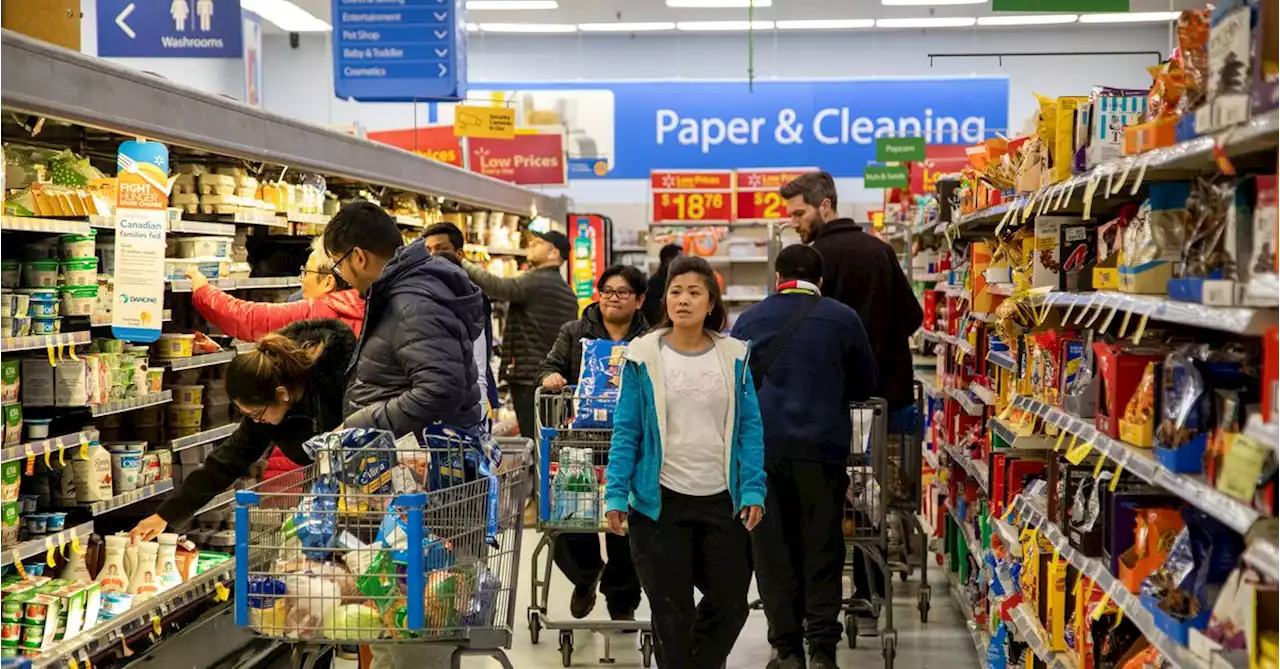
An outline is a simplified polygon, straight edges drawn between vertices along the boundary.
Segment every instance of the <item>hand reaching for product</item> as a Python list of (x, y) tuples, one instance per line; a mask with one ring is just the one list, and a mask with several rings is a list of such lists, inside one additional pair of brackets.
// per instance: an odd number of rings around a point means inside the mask
[(621, 536), (625, 536), (624, 524), (626, 520), (626, 512), (622, 511), (614, 510), (606, 513), (607, 528), (609, 532)]
[(151, 515), (140, 522), (130, 533), (131, 542), (135, 543), (148, 541), (154, 538), (163, 532), (167, 527), (167, 522), (158, 515)]
[(564, 389), (567, 384), (566, 379), (558, 373), (552, 373), (543, 379), (542, 384), (543, 389), (547, 391), (558, 392)]
[(186, 272), (186, 277), (190, 280), (192, 293), (202, 287), (209, 285), (209, 281), (204, 275), (197, 270), (193, 270)]
[(739, 515), (747, 531), (751, 531), (758, 525), (762, 518), (763, 514), (763, 510), (761, 506), (753, 505), (743, 509)]

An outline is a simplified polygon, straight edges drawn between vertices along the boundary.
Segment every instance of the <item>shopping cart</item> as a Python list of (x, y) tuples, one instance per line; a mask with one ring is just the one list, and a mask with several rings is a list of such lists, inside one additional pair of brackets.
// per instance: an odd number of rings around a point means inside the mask
[(424, 448), (404, 448), (404, 439), (393, 443), (388, 432), (385, 437), (367, 448), (319, 450), (315, 462), (287, 486), (241, 491), (236, 494), (236, 624), (264, 637), (295, 645), (295, 663), (309, 668), (320, 655), (339, 644), (374, 644), (374, 653), (403, 653), (427, 643), (452, 649), (451, 666), (458, 669), (464, 656), (489, 656), (511, 669), (503, 649), (511, 647), (523, 510), (532, 488), (528, 472), (533, 443), (527, 439), (499, 439), (500, 455), (465, 440), (428, 436)]
[(611, 436), (611, 419), (600, 412), (616, 403), (614, 398), (577, 396), (570, 387), (561, 393), (545, 393), (540, 389), (535, 392), (535, 411), (539, 442), (536, 452), (538, 475), (538, 527), (542, 533), (532, 555), (531, 597), (528, 612), (528, 623), (531, 642), (537, 644), (542, 629), (557, 631), (563, 667), (571, 666), (574, 647), (574, 630), (586, 630), (601, 634), (604, 642), (602, 662), (611, 664), (611, 633), (635, 630), (644, 668), (652, 666), (653, 644), (649, 620), (611, 621), (600, 620), (558, 621), (548, 617), (551, 578), (557, 537), (568, 534), (598, 534), (604, 531), (605, 515), (603, 488)]
[(897, 635), (893, 620), (893, 584), (891, 567), (887, 559), (889, 548), (888, 518), (891, 500), (889, 490), (893, 485), (894, 474), (890, 473), (887, 443), (889, 418), (887, 405), (882, 398), (853, 404), (850, 411), (853, 424), (853, 437), (849, 462), (850, 485), (846, 500), (843, 524), (853, 591), (843, 602), (845, 633), (850, 648), (855, 648), (858, 640), (860, 618), (876, 621), (884, 614), (883, 628), (878, 630), (886, 669), (892, 669), (896, 655)]
[(913, 382), (913, 403), (890, 417), (886, 442), (887, 475), (887, 536), (888, 542), (887, 561), (892, 572), (897, 573), (905, 583), (918, 565), (921, 575), (917, 607), (921, 622), (926, 624), (930, 607), (931, 591), (928, 581), (928, 537), (919, 521), (921, 506), (924, 395), (923, 384), (918, 380)]

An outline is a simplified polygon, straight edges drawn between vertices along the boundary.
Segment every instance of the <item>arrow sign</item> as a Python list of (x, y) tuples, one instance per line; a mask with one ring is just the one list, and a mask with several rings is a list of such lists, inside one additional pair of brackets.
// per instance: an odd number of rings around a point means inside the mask
[(114, 23), (131, 39), (136, 39), (136, 33), (125, 21), (130, 14), (135, 10), (135, 3), (130, 3), (116, 16)]
[(443, 58), (448, 56), (449, 49), (442, 49), (438, 48), (433, 50), (437, 57)]
[[(334, 22), (332, 44), (335, 95), (342, 99), (389, 102), (453, 98), (465, 94), (466, 69), (460, 61), (465, 58), (465, 42), (459, 43), (464, 18), (461, 14), (462, 3), (452, 0), (330, 0)], [(382, 11), (393, 4), (404, 8), (396, 12)], [(241, 0), (211, 0), (218, 3), (237, 3)], [(169, 6), (167, 0), (151, 0)], [(114, 0), (121, 2), (141, 2), (137, 0)]]
[(439, 73), (438, 78), (445, 78), (448, 74), (448, 69), (446, 65), (442, 63), (439, 66)]
[(448, 35), (447, 31), (437, 30), (433, 31), (436, 38), (441, 40), (445, 39)]
[(432, 14), (437, 21), (443, 22), (447, 20), (449, 16), (447, 12), (436, 12)]

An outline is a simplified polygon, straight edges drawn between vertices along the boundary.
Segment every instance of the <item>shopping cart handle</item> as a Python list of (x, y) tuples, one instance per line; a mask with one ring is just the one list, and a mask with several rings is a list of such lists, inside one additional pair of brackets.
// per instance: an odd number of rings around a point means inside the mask
[(404, 510), (415, 509), (421, 509), (425, 507), (426, 493), (420, 492), (414, 493), (404, 493), (396, 496), (392, 501), (392, 505), (397, 508)]

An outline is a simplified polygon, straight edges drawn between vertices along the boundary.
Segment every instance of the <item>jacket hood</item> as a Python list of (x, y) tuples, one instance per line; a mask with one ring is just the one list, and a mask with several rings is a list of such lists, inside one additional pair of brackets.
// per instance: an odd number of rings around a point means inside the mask
[(454, 312), (465, 326), (470, 340), (474, 341), (484, 330), (485, 316), (484, 297), (478, 286), (473, 283), (461, 267), (445, 258), (431, 256), (421, 238), (400, 249), (370, 288), (370, 298), (387, 299), (394, 295), (406, 294), (430, 299)]
[(357, 323), (362, 322), (365, 311), (365, 300), (355, 288), (326, 294), (317, 299), (332, 309), (342, 319)]
[[(581, 319), (588, 324), (588, 331), (594, 338), (609, 339), (609, 334), (604, 322), (602, 312), (598, 302), (593, 302), (584, 309)], [(638, 308), (634, 315), (626, 338), (629, 340), (637, 338), (649, 329), (649, 323), (643, 312)]]

